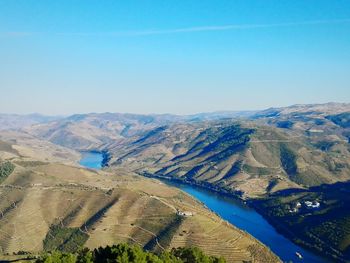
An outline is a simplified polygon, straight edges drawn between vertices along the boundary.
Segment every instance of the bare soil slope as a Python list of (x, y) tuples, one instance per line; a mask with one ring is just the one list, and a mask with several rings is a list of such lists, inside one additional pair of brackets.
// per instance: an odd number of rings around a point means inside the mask
[[(223, 256), (230, 262), (252, 261), (257, 262), (275, 262), (280, 261), (267, 248), (249, 235), (222, 220), (188, 195), (174, 188), (170, 188), (156, 180), (148, 179), (119, 170), (107, 172), (90, 170), (56, 163), (50, 163), (27, 161), (17, 158), (12, 160), (16, 167), (14, 171), (0, 186), (0, 252), (9, 253), (20, 251), (29, 251), (34, 252), (56, 248), (73, 249), (78, 245), (94, 248), (98, 246), (123, 242), (136, 243), (142, 246), (155, 251), (179, 246), (192, 245), (200, 247), (209, 254)], [(190, 212), (191, 216), (179, 216), (178, 212)]]

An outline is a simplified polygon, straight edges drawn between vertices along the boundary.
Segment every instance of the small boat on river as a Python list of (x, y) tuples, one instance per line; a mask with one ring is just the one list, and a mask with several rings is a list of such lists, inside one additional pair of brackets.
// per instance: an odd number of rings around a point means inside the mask
[(302, 255), (298, 252), (295, 252), (296, 256), (300, 259), (303, 259)]

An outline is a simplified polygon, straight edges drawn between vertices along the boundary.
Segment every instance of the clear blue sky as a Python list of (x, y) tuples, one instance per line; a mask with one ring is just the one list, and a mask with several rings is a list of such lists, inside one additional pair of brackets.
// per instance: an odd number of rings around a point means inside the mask
[(350, 102), (350, 0), (344, 0), (191, 0), (126, 1), (110, 0), (62, 0), (58, 1), (36, 0), (0, 0), (0, 87), (1, 95), (0, 112), (63, 114), (90, 112), (178, 113), (183, 114), (208, 111), (260, 109), (272, 106), (281, 106), (299, 103), (319, 103), (331, 101)]

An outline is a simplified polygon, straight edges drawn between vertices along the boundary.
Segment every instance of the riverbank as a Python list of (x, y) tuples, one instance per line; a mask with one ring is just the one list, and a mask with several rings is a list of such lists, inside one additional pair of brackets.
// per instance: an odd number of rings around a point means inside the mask
[(208, 187), (192, 182), (188, 182), (180, 179), (158, 175), (149, 174), (140, 174), (147, 177), (159, 179), (168, 184), (177, 187), (198, 199), (201, 202), (214, 212), (227, 221), (250, 234), (266, 245), (284, 261), (291, 261), (300, 260), (296, 254), (296, 251), (302, 255), (305, 262), (328, 262), (326, 260), (308, 250), (304, 250), (304, 246), (300, 246), (287, 237), (283, 232), (276, 228), (276, 222), (273, 222), (264, 217), (262, 212), (254, 209), (254, 201), (244, 199), (238, 194), (224, 192), (219, 189)]
[[(125, 232), (125, 225), (131, 227), (130, 235), (135, 242), (140, 242), (135, 234), (135, 230), (156, 233), (151, 235), (157, 237), (162, 247), (178, 247), (190, 245), (202, 248), (214, 255), (219, 255), (225, 257), (228, 262), (237, 262), (241, 261), (250, 262), (280, 262), (279, 258), (262, 242), (257, 239), (247, 231), (242, 231), (240, 227), (235, 227), (226, 220), (221, 217), (213, 209), (201, 204), (199, 199), (193, 195), (187, 194), (179, 188), (169, 186), (156, 180), (150, 180), (142, 176), (132, 176), (127, 172), (124, 174), (120, 174), (111, 167), (102, 173), (95, 171), (96, 176), (103, 174), (105, 178), (102, 183), (112, 188), (113, 183), (119, 185), (112, 193), (118, 195), (123, 193), (127, 188), (133, 191), (139, 191), (143, 194), (136, 194), (134, 198), (142, 198), (142, 203), (129, 198), (121, 198), (116, 205), (118, 208), (122, 201), (128, 202), (127, 207), (132, 206), (131, 210), (123, 208), (119, 208), (109, 215), (113, 215), (117, 212), (129, 219), (133, 219), (137, 215), (137, 221), (131, 221), (119, 226), (124, 230), (119, 230), (113, 234), (117, 235)], [(185, 222), (181, 226), (174, 225), (172, 221), (177, 211), (189, 212), (193, 215), (185, 218)], [(150, 240), (153, 245), (155, 239), (148, 240), (145, 244), (141, 241), (142, 246), (146, 246)], [(166, 232), (160, 231), (155, 229), (155, 224)], [(97, 161), (101, 161), (101, 156), (95, 155)], [(166, 218), (164, 218), (164, 213), (171, 213), (166, 215)], [(103, 231), (103, 235), (110, 231)], [(107, 176), (109, 170), (111, 176)], [(228, 213), (232, 209), (226, 209)], [(100, 243), (100, 239), (94, 241)], [(97, 165), (90, 162), (92, 166)], [(236, 214), (241, 214), (238, 210)], [(144, 221), (139, 221), (142, 217)], [(110, 183), (106, 182), (111, 179)], [(116, 189), (124, 189), (120, 191)], [(159, 232), (159, 236), (155, 235)]]
[(167, 176), (163, 176), (161, 175), (144, 172), (145, 173), (138, 173), (139, 175), (144, 176), (150, 178), (165, 179), (167, 180), (181, 183), (186, 184), (197, 187), (203, 188), (208, 190), (222, 195), (225, 196), (233, 198), (238, 199), (243, 202), (247, 202), (247, 199), (243, 196), (241, 191), (230, 191), (222, 188), (216, 187), (206, 182), (201, 183), (193, 180), (189, 180)]
[[(342, 262), (349, 262), (350, 258), (350, 250), (348, 241), (350, 234), (350, 182), (343, 182), (334, 184), (317, 186), (303, 191), (289, 191), (287, 196), (283, 191), (276, 193), (272, 196), (268, 197), (263, 200), (253, 201), (252, 206), (281, 233), (300, 245), (318, 253), (323, 255), (333, 261)], [(306, 204), (309, 202), (317, 202), (318, 207), (311, 207)]]
[(89, 151), (81, 151), (82, 157), (79, 163), (81, 165), (89, 168), (96, 169), (101, 169), (109, 166), (109, 162), (111, 158), (111, 156), (109, 152), (105, 150), (99, 151), (101, 150), (93, 150)]
[[(323, 254), (324, 257), (323, 262), (328, 262), (328, 260), (335, 260), (331, 256), (326, 254), (322, 253), (322, 251), (315, 249), (316, 248), (310, 245), (311, 244), (306, 243), (299, 239), (298, 235), (295, 234), (295, 232), (290, 231), (287, 226), (286, 226), (278, 220), (277, 220), (273, 217), (269, 216), (265, 211), (265, 210), (260, 207), (255, 200), (250, 200), (247, 204), (254, 209), (271, 225), (275, 228), (277, 232), (295, 244), (306, 249), (318, 254)], [(346, 261), (342, 261), (340, 262), (344, 262)]]
[[(248, 233), (267, 246), (285, 262), (300, 260), (295, 253), (300, 253), (306, 262), (326, 262), (323, 259), (300, 247), (287, 238), (276, 230), (273, 225), (254, 209), (250, 203), (252, 201), (244, 199), (239, 191), (234, 192), (224, 191), (222, 189), (214, 187), (208, 184), (200, 184), (194, 181), (186, 181), (179, 178), (175, 178), (164, 176), (158, 174), (144, 173), (139, 173), (140, 176), (158, 179), (169, 185), (174, 186), (180, 189), (194, 197), (205, 205), (209, 209), (226, 221)], [(96, 159), (97, 161), (101, 159)]]

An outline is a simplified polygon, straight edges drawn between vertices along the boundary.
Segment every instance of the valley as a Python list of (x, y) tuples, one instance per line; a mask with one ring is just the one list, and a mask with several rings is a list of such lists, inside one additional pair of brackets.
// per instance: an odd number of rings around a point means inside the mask
[[(201, 202), (212, 211), (225, 220), (250, 234), (265, 244), (285, 262), (294, 261), (296, 258), (295, 252), (298, 252), (302, 254), (304, 259), (310, 262), (325, 262), (323, 259), (297, 246), (290, 241), (286, 239), (280, 234), (275, 231), (273, 227), (262, 218), (259, 214), (239, 200), (218, 194), (200, 187), (191, 186), (191, 185), (169, 180), (162, 180), (160, 181), (170, 186), (175, 187), (189, 194)], [(81, 164), (90, 168), (95, 168), (102, 163), (101, 162), (102, 155), (98, 156), (95, 152), (88, 155), (79, 162)]]
[[(5, 153), (12, 152), (10, 156), (3, 154), (14, 167), (4, 167), (2, 181), (0, 185), (0, 247), (5, 259), (11, 253), (36, 253), (58, 249), (69, 252), (84, 246), (92, 248), (125, 242), (138, 245), (154, 252), (160, 252), (167, 248), (183, 246), (197, 246), (210, 255), (222, 256), (229, 262), (251, 261), (258, 262), (277, 262), (281, 261), (268, 248), (245, 232), (227, 223), (190, 196), (175, 188), (166, 185), (156, 180), (144, 178), (123, 169), (109, 171), (81, 168), (78, 164), (72, 165), (62, 163), (55, 158), (44, 161), (35, 159), (34, 150), (19, 153), (13, 150), (16, 146), (7, 142), (2, 142), (1, 151)], [(192, 216), (183, 216), (180, 212), (190, 212)]]
[[(345, 194), (336, 196), (331, 194), (334, 189), (350, 180), (350, 165), (349, 128), (350, 104), (328, 103), (329, 104), (295, 105), (284, 108), (274, 108), (256, 112), (201, 114), (192, 116), (97, 113), (77, 115), (0, 131), (1, 149), (1, 160), (15, 163), (16, 169), (2, 184), (3, 194), (7, 196), (18, 196), (18, 200), (3, 201), (2, 210), (11, 211), (11, 204), (22, 204), (27, 198), (30, 206), (36, 204), (36, 209), (43, 209), (38, 203), (45, 195), (54, 207), (60, 207), (59, 200), (70, 193), (74, 197), (71, 206), (63, 205), (65, 214), (56, 211), (48, 219), (45, 215), (34, 219), (44, 222), (38, 226), (42, 233), (32, 251), (55, 247), (70, 248), (70, 244), (84, 244), (90, 248), (96, 247), (102, 239), (104, 245), (116, 242), (132, 242), (155, 251), (168, 247), (196, 245), (209, 254), (222, 255), (230, 262), (254, 259), (254, 263), (278, 260), (268, 249), (248, 234), (234, 227), (229, 232), (225, 227), (231, 227), (224, 219), (253, 235), (266, 245), (283, 260), (297, 260), (296, 252), (300, 253), (307, 262), (321, 262), (329, 260), (348, 261), (349, 235), (347, 228), (347, 214), (343, 212), (347, 198)], [(21, 232), (10, 228), (15, 217), (2, 226), (9, 236), (3, 244), (3, 252), (26, 248), (25, 238), (20, 245), (11, 240)], [(290, 214), (299, 198), (301, 203), (309, 200), (321, 200), (321, 210)], [(328, 240), (325, 227), (339, 225), (340, 239)], [(214, 212), (210, 211), (199, 202), (170, 185), (174, 185), (200, 200)], [(244, 205), (226, 201), (233, 197), (242, 200), (259, 213)], [(188, 211), (192, 216), (179, 220), (177, 211)], [(77, 164), (83, 157), (82, 165), (93, 168), (86, 170)], [(228, 207), (222, 212), (210, 203), (217, 202), (216, 207)], [(303, 248), (311, 249), (317, 256)], [(254, 221), (249, 225), (249, 217)], [(288, 234), (292, 229), (293, 235)]]
[(126, 1), (71, 0), (49, 1), (27, 0), (0, 0), (0, 228), (0, 263), (331, 263), (350, 263), (350, 0), (312, 0), (306, 1), (256, 0)]

